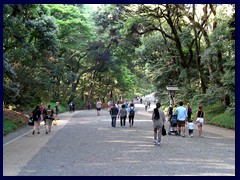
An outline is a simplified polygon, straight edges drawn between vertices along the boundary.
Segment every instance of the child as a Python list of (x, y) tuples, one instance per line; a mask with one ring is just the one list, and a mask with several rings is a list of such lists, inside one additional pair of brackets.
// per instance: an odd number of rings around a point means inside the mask
[(191, 121), (193, 120), (189, 120), (188, 124), (189, 136), (189, 137), (193, 137), (193, 132), (194, 126), (195, 124)]

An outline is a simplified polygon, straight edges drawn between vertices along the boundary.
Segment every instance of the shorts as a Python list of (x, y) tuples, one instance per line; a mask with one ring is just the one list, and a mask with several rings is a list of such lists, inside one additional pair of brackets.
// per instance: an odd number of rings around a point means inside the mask
[(202, 118), (197, 118), (196, 123), (198, 124), (196, 125), (201, 125), (202, 126), (204, 122), (204, 119)]
[(178, 127), (182, 127), (185, 126), (185, 121), (182, 121), (178, 120), (177, 123)]
[(51, 126), (52, 124), (52, 119), (45, 119), (46, 121), (46, 125), (47, 125)]
[(102, 108), (97, 108), (97, 111), (100, 111), (101, 109)]

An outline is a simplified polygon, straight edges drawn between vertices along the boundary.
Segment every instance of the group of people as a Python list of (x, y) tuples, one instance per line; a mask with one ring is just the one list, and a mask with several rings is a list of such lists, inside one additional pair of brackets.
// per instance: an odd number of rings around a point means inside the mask
[[(190, 104), (187, 104), (187, 108), (184, 107), (182, 101), (179, 102), (179, 107), (175, 106), (175, 108), (173, 108), (171, 104), (168, 110), (168, 114), (169, 120), (174, 116), (176, 116), (177, 122), (177, 135), (184, 137), (185, 137), (186, 125), (188, 126), (189, 133), (189, 137), (193, 137), (193, 129), (195, 124), (199, 125), (198, 126), (198, 133), (200, 138), (202, 134), (202, 127), (205, 122), (206, 124), (206, 117), (205, 113), (202, 108), (202, 105), (199, 105), (199, 108), (196, 114), (194, 121), (191, 119), (192, 111)], [(120, 109), (119, 104), (119, 102), (115, 103), (110, 101), (107, 103), (108, 111), (110, 112), (111, 118), (111, 123), (112, 127), (116, 127), (116, 124), (117, 118), (120, 118), (120, 125), (125, 127), (126, 123), (126, 119), (128, 115), (129, 121), (129, 126), (132, 127), (134, 123), (135, 108), (134, 105), (133, 101), (129, 104), (127, 100), (125, 100)], [(154, 131), (154, 143), (155, 145), (159, 145), (161, 141), (162, 129), (163, 126), (166, 121), (165, 113), (160, 109), (161, 105), (158, 101), (156, 104), (156, 108), (154, 108), (153, 113), (158, 117), (156, 118), (152, 118)], [(96, 104), (97, 114), (98, 115), (100, 115), (100, 112), (102, 104), (100, 100), (98, 100)], [(145, 111), (149, 105), (150, 107), (150, 101), (144, 101), (145, 109)]]
[(200, 138), (202, 134), (202, 128), (203, 124), (206, 124), (206, 114), (203, 110), (203, 108), (201, 104), (199, 106), (193, 121), (191, 117), (192, 115), (192, 110), (189, 103), (188, 102), (186, 109), (183, 105), (183, 103), (181, 100), (179, 103), (179, 107), (177, 107), (173, 108), (171, 104), (168, 110), (168, 112), (169, 122), (175, 116), (177, 119), (177, 133), (178, 135), (182, 135), (182, 137), (185, 137), (185, 125), (187, 124), (189, 132), (189, 137), (193, 137), (193, 130), (195, 123), (198, 127), (198, 132)]
[[(194, 119), (195, 120), (191, 120), (191, 116), (192, 112), (189, 103), (186, 109), (184, 106), (182, 101), (179, 102), (179, 107), (176, 107), (174, 110), (172, 106), (169, 107), (168, 113), (169, 119), (173, 116), (177, 116), (177, 135), (179, 135), (183, 137), (185, 137), (185, 128), (186, 124), (188, 125), (189, 135), (189, 137), (193, 137), (193, 129), (195, 124), (197, 124), (198, 128), (198, 134), (200, 138), (202, 135), (202, 128), (203, 124), (206, 124), (206, 115), (203, 109), (202, 105), (199, 105), (198, 110)], [(162, 133), (162, 129), (166, 121), (165, 115), (163, 111), (159, 109), (161, 105), (158, 101), (156, 104), (156, 108), (154, 108), (152, 117), (154, 132), (154, 144), (156, 145), (160, 145)]]
[(111, 122), (112, 127), (116, 127), (116, 123), (117, 117), (120, 118), (120, 124), (121, 126), (125, 126), (126, 124), (126, 119), (128, 115), (129, 121), (129, 126), (132, 127), (134, 123), (135, 110), (134, 103), (130, 103), (129, 109), (125, 104), (122, 104), (121, 109), (113, 102), (112, 106), (109, 111), (111, 116), (112, 121)]
[[(118, 100), (115, 104), (115, 102), (108, 101), (107, 104), (108, 112), (110, 113), (112, 121), (111, 122), (112, 127), (116, 127), (116, 121), (118, 117), (120, 120), (120, 124), (121, 126), (125, 126), (126, 125), (126, 121), (127, 115), (129, 119), (129, 123), (130, 127), (132, 127), (134, 123), (135, 107), (132, 99), (130, 106), (128, 100), (124, 100), (126, 101), (121, 105), (121, 108)], [(102, 103), (100, 99), (99, 98), (96, 104), (97, 114), (99, 117), (101, 111)]]
[(54, 110), (50, 108), (52, 107), (49, 104), (47, 107), (41, 103), (41, 104), (36, 106), (36, 107), (32, 112), (32, 116), (34, 123), (33, 127), (33, 131), (32, 134), (34, 135), (36, 130), (37, 130), (37, 134), (40, 134), (40, 124), (43, 120), (44, 122), (46, 133), (47, 134), (51, 132), (52, 122), (54, 119), (58, 119), (59, 107), (59, 102), (56, 102), (55, 109), (55, 118), (54, 115)]

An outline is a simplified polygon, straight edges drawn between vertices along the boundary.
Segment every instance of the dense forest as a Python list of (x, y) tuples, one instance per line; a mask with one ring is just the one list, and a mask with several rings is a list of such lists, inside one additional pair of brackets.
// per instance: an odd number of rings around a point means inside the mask
[(92, 10), (91, 5), (73, 4), (3, 4), (3, 60), (4, 72), (3, 82), (5, 107), (13, 105), (20, 109), (33, 107), (39, 102), (54, 102), (58, 101), (66, 104), (73, 100), (78, 108), (84, 107), (87, 102), (93, 103), (100, 97), (104, 103), (110, 99), (127, 99), (153, 92), (157, 94), (159, 99), (168, 98), (166, 85), (176, 85), (181, 89), (177, 92), (176, 99), (188, 101), (192, 100), (206, 104), (223, 103), (227, 108), (235, 111), (235, 4), (229, 4), (107, 4), (99, 6), (97, 10)]

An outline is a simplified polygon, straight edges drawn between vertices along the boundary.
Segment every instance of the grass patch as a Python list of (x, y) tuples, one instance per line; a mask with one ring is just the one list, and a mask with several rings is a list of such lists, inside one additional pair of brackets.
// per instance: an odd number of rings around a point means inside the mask
[(217, 125), (222, 127), (231, 129), (235, 129), (235, 115), (232, 113), (228, 112), (224, 112), (224, 113), (218, 115), (212, 118), (209, 122), (209, 124), (212, 124)]
[(17, 129), (23, 126), (24, 125), (21, 120), (17, 121), (13, 121), (8, 119), (4, 119), (3, 124), (3, 134), (4, 136), (10, 133), (11, 132), (13, 132)]
[(208, 106), (203, 109), (205, 109), (207, 122), (209, 124), (216, 125), (222, 127), (231, 129), (235, 129), (235, 113), (227, 111), (225, 107), (220, 103), (219, 104), (215, 104)]

